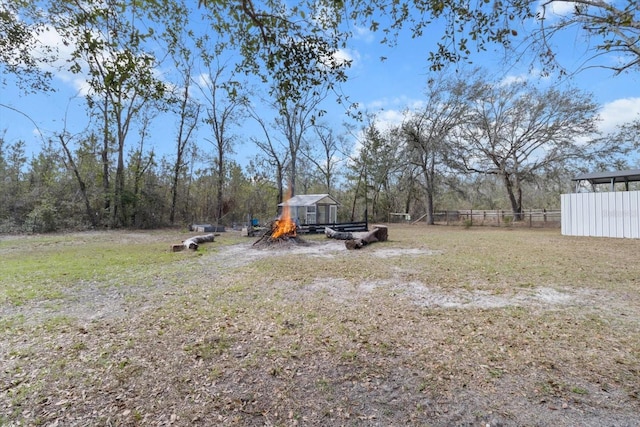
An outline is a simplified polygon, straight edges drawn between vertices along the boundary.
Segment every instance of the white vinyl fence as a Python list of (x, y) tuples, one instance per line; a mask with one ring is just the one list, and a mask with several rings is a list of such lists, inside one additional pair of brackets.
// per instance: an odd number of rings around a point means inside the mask
[(615, 192), (579, 193), (565, 194), (561, 195), (561, 233), (564, 235), (627, 238), (640, 238), (640, 191), (621, 191)]

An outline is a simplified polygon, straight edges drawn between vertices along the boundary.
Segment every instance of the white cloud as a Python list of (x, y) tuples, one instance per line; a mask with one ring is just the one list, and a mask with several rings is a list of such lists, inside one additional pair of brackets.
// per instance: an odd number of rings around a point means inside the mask
[(537, 68), (532, 68), (526, 72), (522, 72), (519, 74), (508, 74), (501, 78), (498, 84), (501, 86), (507, 86), (511, 84), (519, 83), (523, 83), (531, 81), (536, 83), (543, 83), (547, 82), (551, 80), (551, 75), (543, 73), (541, 69)]
[(604, 133), (615, 132), (617, 127), (619, 125), (640, 119), (640, 97), (631, 97), (629, 98), (623, 98), (604, 104), (600, 112), (601, 121), (599, 124), (599, 129)]
[(197, 83), (198, 86), (203, 88), (211, 86), (212, 83), (210, 75), (206, 73), (200, 73), (195, 79)]
[(34, 52), (34, 56), (44, 59), (46, 56), (46, 48), (52, 48), (56, 50), (58, 54), (58, 60), (51, 65), (59, 67), (63, 66), (68, 58), (70, 58), (74, 50), (74, 43), (67, 40), (65, 44), (65, 40), (53, 27), (48, 27), (42, 31), (38, 33), (36, 37), (39, 43), (42, 47), (42, 51), (38, 52)]
[(43, 136), (43, 135), (39, 128), (35, 128), (33, 129), (32, 130), (32, 135), (36, 136), (38, 138), (42, 138)]
[(500, 86), (508, 86), (512, 84), (525, 82), (527, 81), (532, 77), (528, 74), (520, 74), (518, 75), (508, 75), (503, 78), (499, 83)]
[[(379, 130), (386, 131), (402, 124), (405, 118), (405, 111), (410, 110), (416, 110), (424, 106), (424, 100), (412, 99), (405, 96), (400, 96), (393, 98), (383, 98), (369, 102), (365, 106), (364, 111), (375, 115), (374, 120), (376, 126)], [(361, 148), (364, 135), (361, 129), (355, 138), (353, 147), (352, 156), (357, 156)]]
[[(568, 0), (542, 0), (539, 1), (536, 9), (538, 14), (545, 19), (549, 20), (566, 17), (574, 12), (576, 7), (584, 8), (586, 6), (584, 2), (579, 2)], [(603, 3), (610, 4), (615, 0), (603, 0)], [(594, 2), (595, 8), (602, 8), (598, 3)]]
[(355, 66), (359, 62), (360, 58), (359, 52), (354, 50), (348, 49), (339, 49), (338, 51), (334, 52), (332, 56), (333, 62), (337, 64), (337, 65), (341, 65), (347, 62), (351, 62), (351, 67)]
[[(52, 27), (48, 27), (41, 32), (37, 34), (37, 40), (40, 47), (33, 54), (35, 58), (40, 60), (39, 67), (43, 70), (49, 72), (66, 85), (71, 87), (81, 96), (86, 96), (90, 93), (91, 88), (88, 82), (89, 78), (88, 66), (84, 61), (80, 60), (82, 68), (80, 72), (74, 73), (69, 70), (74, 52), (76, 48), (76, 40), (71, 39), (64, 37)], [(47, 52), (55, 52), (55, 61), (50, 61)], [(160, 79), (162, 78), (162, 73), (156, 69), (153, 74)], [(100, 34), (95, 31), (94, 36), (97, 39), (102, 38)], [(104, 61), (108, 61), (108, 58), (103, 58)]]
[(544, 17), (547, 19), (551, 18), (554, 16), (565, 16), (571, 13), (575, 9), (576, 3), (572, 1), (560, 0), (554, 0), (550, 1), (540, 1), (537, 8), (539, 13), (544, 13)]
[[(419, 109), (425, 102), (421, 100), (413, 100), (403, 96), (390, 99), (385, 98), (367, 103), (365, 111), (374, 114), (374, 122), (377, 128), (383, 132), (389, 130), (402, 124), (405, 118), (405, 112), (408, 108), (412, 110)], [(362, 147), (362, 141), (364, 138), (364, 129), (360, 129), (354, 137), (353, 146), (351, 153), (351, 157), (357, 157)]]
[[(62, 82), (70, 86), (81, 95), (84, 96), (88, 94), (90, 89), (85, 72), (73, 73), (68, 70), (70, 60), (75, 48), (75, 42), (65, 38), (53, 28), (49, 27), (37, 34), (37, 38), (40, 48), (33, 53), (35, 58), (40, 60), (40, 69), (51, 73)], [(47, 52), (56, 52), (56, 60), (52, 62), (47, 60), (48, 56)]]
[(376, 123), (380, 129), (386, 130), (401, 124), (404, 118), (403, 112), (399, 110), (384, 110), (376, 115)]
[(367, 43), (370, 43), (374, 41), (374, 33), (368, 29), (369, 28), (363, 27), (355, 26), (353, 30), (353, 39), (356, 40), (361, 40)]
[[(334, 22), (334, 17), (339, 13), (334, 6), (327, 3), (327, 4), (318, 5), (311, 18), (312, 22), (316, 25), (326, 30), (333, 28)], [(289, 15), (289, 11), (285, 14)]]
[(413, 99), (403, 95), (392, 98), (381, 98), (370, 102), (364, 105), (366, 110), (372, 112), (378, 111), (385, 112), (396, 110), (403, 110), (408, 109), (412, 110), (421, 108), (425, 102), (423, 99)]

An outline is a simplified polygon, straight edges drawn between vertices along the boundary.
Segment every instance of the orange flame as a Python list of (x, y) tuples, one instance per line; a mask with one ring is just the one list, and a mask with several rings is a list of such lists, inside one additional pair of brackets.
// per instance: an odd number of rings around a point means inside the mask
[(280, 215), (280, 219), (276, 220), (273, 225), (273, 230), (271, 236), (272, 239), (276, 239), (280, 238), (284, 236), (291, 237), (296, 237), (296, 224), (292, 219), (290, 213), (290, 207), (286, 203), (283, 207), (282, 214)]

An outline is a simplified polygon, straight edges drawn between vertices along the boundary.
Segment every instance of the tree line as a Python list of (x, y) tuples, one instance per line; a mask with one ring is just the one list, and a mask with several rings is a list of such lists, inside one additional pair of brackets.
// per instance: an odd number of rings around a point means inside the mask
[[(117, 211), (121, 222), (117, 226), (149, 228), (201, 222), (241, 223), (255, 217), (265, 220), (272, 218), (287, 186), (292, 152), (296, 153), (299, 162), (295, 176), (299, 193), (330, 193), (341, 201), (340, 216), (341, 221), (361, 220), (366, 211), (372, 221), (385, 221), (391, 213), (408, 213), (415, 217), (426, 214), (426, 221), (433, 224), (435, 211), (460, 208), (489, 209), (510, 207), (516, 219), (525, 207), (557, 208), (560, 193), (571, 191), (570, 180), (579, 171), (608, 166), (627, 169), (633, 153), (638, 154), (638, 123), (630, 123), (614, 135), (596, 136), (597, 108), (588, 95), (576, 90), (541, 89), (525, 82), (499, 83), (470, 78), (476, 73), (430, 81), (422, 107), (405, 110), (403, 122), (383, 127), (373, 114), (357, 127), (344, 128), (338, 136), (323, 122), (312, 123), (296, 110), (263, 124), (264, 137), (253, 141), (260, 152), (244, 167), (227, 158), (229, 147), (213, 146), (211, 152), (203, 152), (193, 143), (176, 146), (180, 155), (157, 158), (153, 151), (145, 151), (143, 135), (123, 158), (122, 172), (118, 172), (118, 161), (104, 163), (102, 141), (94, 132), (72, 142), (59, 135), (59, 141), (52, 139), (31, 159), (26, 158), (24, 141), (9, 143), (0, 138), (0, 214), (2, 231), (49, 231), (68, 228), (113, 226), (113, 192), (120, 191)], [(112, 175), (122, 173), (122, 189), (112, 183), (105, 185), (104, 174)], [(291, 141), (288, 131), (298, 136), (295, 148), (275, 140)], [(250, 119), (252, 110), (237, 108)]]
[[(526, 207), (553, 208), (576, 170), (630, 166), (629, 161), (638, 151), (638, 122), (626, 124), (613, 135), (596, 135), (597, 108), (589, 94), (573, 89), (546, 89), (523, 82), (488, 81), (481, 71), (447, 73), (447, 58), (458, 61), (465, 57), (466, 45), (442, 45), (427, 81), (423, 106), (406, 110), (402, 122), (384, 127), (374, 114), (364, 114), (360, 121), (339, 128), (322, 120), (327, 99), (345, 79), (349, 64), (334, 55), (347, 38), (339, 15), (331, 15), (335, 21), (319, 20), (334, 3), (305, 3), (293, 9), (259, 10), (255, 2), (192, 5), (179, 1), (110, 1), (14, 2), (6, 5), (0, 21), (4, 41), (0, 46), (3, 67), (27, 93), (51, 91), (52, 69), (63, 69), (83, 78), (85, 85), (81, 95), (87, 112), (87, 121), (78, 132), (76, 123), (68, 123), (42, 137), (42, 149), (30, 159), (25, 155), (25, 141), (0, 141), (0, 231), (47, 231), (84, 227), (156, 227), (204, 222), (232, 225), (256, 216), (264, 220), (273, 217), (288, 188), (291, 194), (330, 193), (341, 201), (340, 220), (359, 220), (366, 213), (371, 221), (385, 220), (390, 212), (425, 213), (431, 223), (436, 209), (510, 207), (516, 217)], [(249, 119), (258, 125), (263, 134), (251, 138), (257, 155), (247, 166), (234, 162), (238, 127)], [(158, 156), (149, 140), (155, 122), (170, 120), (175, 126), (172, 154)], [(71, 51), (63, 55), (56, 46), (42, 46), (40, 36), (54, 29)], [(255, 88), (245, 83), (248, 74), (260, 77), (263, 87)], [(365, 9), (357, 9), (372, 28), (377, 24)], [(485, 41), (505, 43), (513, 30), (497, 38)], [(348, 99), (337, 94), (337, 105), (351, 106)], [(196, 19), (211, 23), (205, 29), (192, 25)], [(468, 17), (458, 5), (446, 4), (454, 12)], [(196, 132), (205, 133), (204, 142), (196, 140)], [(490, 24), (488, 20), (483, 34), (492, 34)], [(525, 17), (530, 12), (515, 8)]]

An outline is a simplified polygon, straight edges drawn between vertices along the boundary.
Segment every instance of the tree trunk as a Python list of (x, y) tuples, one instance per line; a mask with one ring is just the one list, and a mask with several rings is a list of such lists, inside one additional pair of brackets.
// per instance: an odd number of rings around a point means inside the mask
[(336, 231), (328, 227), (325, 227), (325, 235), (329, 238), (331, 238), (341, 240), (352, 240), (354, 237), (353, 233), (349, 232), (342, 232)]
[(105, 104), (103, 108), (103, 118), (104, 122), (102, 147), (100, 154), (101, 154), (102, 168), (102, 179), (103, 201), (103, 210), (106, 222), (108, 220), (108, 216), (111, 210), (110, 177), (109, 178), (110, 170), (109, 152), (110, 144), (110, 135), (108, 123), (109, 123), (108, 116), (108, 98), (105, 97)]
[[(506, 187), (514, 218), (514, 222), (520, 220), (522, 216), (522, 192), (520, 188), (516, 188), (509, 175), (503, 175), (504, 182)], [(519, 197), (516, 197), (516, 192), (518, 193)]]
[(427, 224), (430, 225), (434, 225), (435, 223), (434, 210), (433, 193), (431, 191), (427, 191), (426, 195), (427, 213), (426, 212), (427, 218)]
[(72, 155), (64, 139), (63, 134), (58, 136), (68, 160), (70, 166), (78, 183), (79, 187), (85, 206), (85, 211), (87, 216), (93, 227), (97, 227), (98, 223), (97, 218), (92, 209), (86, 188), (86, 185), (79, 172)]
[[(277, 187), (277, 201), (276, 206), (284, 201), (284, 167), (278, 160), (277, 165), (276, 173)], [(277, 214), (277, 207), (276, 212)]]
[(213, 242), (215, 235), (213, 234), (206, 234), (208, 235), (195, 236), (183, 241), (182, 244), (176, 245), (172, 245), (171, 250), (174, 252), (181, 251), (185, 249), (188, 249), (196, 251), (201, 243)]
[(371, 243), (379, 241), (388, 241), (388, 227), (381, 225), (375, 225), (372, 231), (366, 233), (357, 238), (345, 241), (346, 248), (350, 250), (359, 249)]
[(289, 190), (289, 197), (294, 197), (296, 194), (296, 181), (297, 153), (292, 150), (290, 156), (291, 154), (290, 166), (289, 164), (290, 169)]

